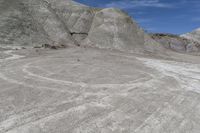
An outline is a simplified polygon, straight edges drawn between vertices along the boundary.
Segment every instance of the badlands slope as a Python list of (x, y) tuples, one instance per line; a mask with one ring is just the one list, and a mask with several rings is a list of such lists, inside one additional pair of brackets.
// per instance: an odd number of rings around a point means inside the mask
[(144, 33), (134, 21), (125, 13), (118, 9), (111, 8), (105, 9), (100, 9), (92, 8), (82, 5), (70, 0), (47, 0), (49, 1), (41, 0), (17, 0), (13, 2), (9, 0), (1, 0), (0, 8), (1, 12), (0, 24), (1, 31), (0, 36), (1, 46), (18, 46), (29, 47), (40, 46), (44, 44), (54, 45), (58, 46), (62, 45), (71, 46), (84, 45), (97, 47), (104, 48), (116, 49), (133, 52), (137, 49), (143, 49), (145, 41)]
[[(153, 33), (149, 35), (153, 38), (151, 39), (153, 39), (159, 43), (164, 47), (169, 50), (175, 51), (180, 53), (191, 54), (199, 55), (200, 49), (200, 42), (183, 35), (180, 36), (172, 34), (158, 33)], [(197, 34), (196, 36), (198, 36)]]
[(195, 30), (189, 33), (187, 33), (180, 36), (187, 38), (188, 39), (189, 39), (199, 42), (200, 42), (200, 28), (199, 28)]
[[(117, 9), (94, 9), (69, 0), (50, 0), (46, 1), (38, 0), (0, 0), (0, 27), (1, 31), (0, 44), (0, 133), (199, 133), (200, 129), (200, 61), (198, 56), (187, 55), (167, 50), (144, 33), (128, 15)], [(58, 46), (65, 45), (69, 47), (56, 50), (40, 48), (27, 48), (40, 45), (47, 44)], [(20, 49), (23, 47), (27, 49)]]

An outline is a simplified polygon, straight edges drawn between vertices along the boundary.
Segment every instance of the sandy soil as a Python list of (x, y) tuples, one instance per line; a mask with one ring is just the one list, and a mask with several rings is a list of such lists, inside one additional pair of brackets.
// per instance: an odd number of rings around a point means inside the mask
[(0, 66), (0, 133), (199, 133), (200, 129), (200, 63), (197, 57), (179, 55), (172, 59), (173, 55), (164, 59), (162, 58), (152, 58), (152, 56), (144, 56), (133, 54), (128, 54), (115, 51), (93, 49), (91, 48), (71, 48), (63, 50), (19, 50), (18, 52), (8, 51), (1, 51)]

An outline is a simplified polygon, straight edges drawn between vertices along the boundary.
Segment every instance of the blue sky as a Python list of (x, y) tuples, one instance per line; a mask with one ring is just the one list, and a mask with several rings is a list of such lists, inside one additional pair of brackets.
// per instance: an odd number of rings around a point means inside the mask
[(192, 31), (193, 30), (200, 27), (200, 0), (76, 0), (77, 2), (85, 4), (90, 6), (102, 8), (109, 7), (115, 7), (120, 8), (129, 13), (129, 15), (133, 17), (140, 25), (142, 27), (146, 30), (150, 32), (170, 33), (177, 34), (181, 34)]

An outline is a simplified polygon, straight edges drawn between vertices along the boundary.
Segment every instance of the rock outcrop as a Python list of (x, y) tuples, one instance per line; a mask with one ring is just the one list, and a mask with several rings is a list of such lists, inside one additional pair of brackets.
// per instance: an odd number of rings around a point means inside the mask
[(186, 53), (184, 52), (188, 53), (191, 53), (200, 52), (200, 43), (196, 41), (192, 40), (182, 37), (178, 36), (179, 35), (167, 34), (157, 33), (155, 34), (150, 34), (153, 39), (161, 44), (167, 49), (169, 49), (177, 52)]
[(195, 41), (200, 43), (200, 28), (199, 28), (195, 30), (189, 33), (187, 33), (180, 36), (186, 38), (187, 38), (187, 39)]
[[(72, 1), (68, 0), (61, 0), (57, 1), (49, 0), (48, 1), (42, 0), (15, 0), (14, 2), (10, 0), (1, 0), (0, 12), (1, 16), (0, 20), (1, 26), (0, 24), (1, 33), (0, 38), (1, 44), (12, 45), (30, 45), (51, 44), (56, 45), (60, 44), (73, 45), (77, 45), (77, 43), (73, 37), (72, 38), (71, 32), (66, 23), (73, 23), (72, 21), (75, 17), (72, 18), (71, 21), (65, 21), (65, 15), (68, 16), (64, 11), (64, 7), (72, 11), (69, 7), (74, 8), (78, 5)], [(70, 11), (65, 11), (68, 13), (72, 14)], [(84, 6), (79, 5), (80, 8)], [(61, 12), (63, 17), (60, 16)]]
[(138, 26), (131, 18), (131, 17), (126, 14), (120, 10), (112, 8), (107, 8), (109, 9), (103, 9), (97, 12), (96, 13), (92, 23), (90, 31), (89, 31), (87, 39), (85, 41), (86, 44), (92, 45), (97, 47), (106, 48), (111, 48), (116, 49), (133, 51), (137, 48), (141, 48), (144, 44), (144, 34), (140, 28)]
[(105, 9), (99, 9), (86, 6), (75, 2), (70, 0), (16, 0), (14, 1), (10, 0), (0, 0), (0, 15), (1, 13), (0, 22), (0, 45), (11, 46), (29, 46), (34, 47), (40, 46), (45, 44), (65, 46), (64, 45), (71, 46), (84, 45), (102, 48), (116, 49), (124, 51), (132, 52), (138, 50), (143, 50), (146, 48), (151, 51), (155, 49), (153, 46), (150, 50), (149, 48), (153, 41), (152, 39), (148, 37), (132, 18), (122, 11), (118, 9), (111, 8)]

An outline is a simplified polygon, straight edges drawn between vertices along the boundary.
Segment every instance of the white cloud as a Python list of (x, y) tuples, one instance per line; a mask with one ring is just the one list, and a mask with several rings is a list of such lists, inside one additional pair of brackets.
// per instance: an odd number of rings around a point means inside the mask
[(172, 8), (173, 6), (173, 5), (165, 3), (163, 3), (158, 0), (126, 0), (122, 1), (114, 1), (105, 5), (105, 7), (115, 7), (123, 9), (130, 9), (138, 7), (150, 7), (165, 8)]

